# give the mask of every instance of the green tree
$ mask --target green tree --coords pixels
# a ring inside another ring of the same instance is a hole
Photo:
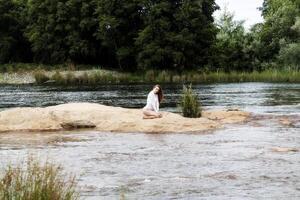
[[[292,43],[288,44],[280,50],[279,55],[279,59],[281,64],[282,63],[285,67],[285,68],[289,67],[294,70],[300,70],[300,42],[296,42],[298,43]]]
[[[262,44],[263,51],[261,51],[263,60],[267,62],[276,61],[277,56],[280,51],[282,45],[285,46],[290,43],[297,41],[299,37],[296,30],[293,30],[291,27],[295,24],[297,16],[300,16],[300,9],[299,11],[300,4],[300,0],[265,0],[261,9],[262,10],[262,14],[265,20],[261,31],[259,36]]]
[[[212,43],[214,42],[216,31],[213,21],[212,13],[218,8],[213,0],[180,0],[175,1],[165,0],[158,1],[152,0],[148,0],[144,7],[145,15],[145,27],[140,31],[136,42],[139,52],[137,59],[138,66],[142,69],[149,68],[165,69],[166,68],[180,70],[191,68],[200,67],[207,64],[208,57]]]
[[[278,58],[279,59],[279,63],[286,66],[287,67],[293,68],[295,70],[300,70],[300,17],[297,17],[295,24],[291,27],[294,31],[296,31],[298,35],[297,39],[296,39],[290,43],[287,44],[286,41],[282,41],[282,43]]]
[[[26,20],[23,19],[23,15],[26,5],[24,1],[0,0],[0,63],[14,62],[27,61],[31,61],[31,54],[30,47],[29,43],[23,35],[23,30],[26,26]]]
[[[246,43],[244,45],[245,50],[248,61],[248,64],[247,68],[250,69],[259,71],[263,71],[265,67],[264,65],[265,61],[264,54],[265,49],[264,48],[260,38],[260,35],[263,25],[262,23],[258,23],[251,27],[250,31],[246,34],[246,38],[245,39]]]
[[[32,45],[32,49],[35,55],[33,59],[37,62],[41,62],[52,63],[62,62],[66,59],[67,55],[65,44],[65,38],[66,34],[65,25],[63,22],[67,20],[66,18],[67,12],[64,6],[65,2],[61,2],[58,0],[30,0],[28,3],[28,16],[29,24],[27,28],[26,34],[28,38]]]
[[[134,43],[135,39],[138,35],[138,31],[143,27],[144,4],[144,0],[130,0],[126,1],[112,0],[102,0],[97,3],[98,23],[99,28],[96,34],[97,38],[102,41],[102,45],[106,47],[114,61],[112,64],[116,65],[122,70],[134,70],[136,65],[135,59],[137,52]]]
[[[26,30],[26,34],[29,40],[32,44],[32,49],[35,55],[35,62],[56,63],[60,63],[68,61],[74,62],[87,63],[98,59],[101,52],[101,48],[100,41],[97,41],[94,35],[97,29],[97,17],[95,11],[96,3],[95,1],[81,0],[30,0],[28,3],[28,18],[29,24]]]
[[[233,70],[238,71],[243,71],[247,70],[249,71],[253,70],[253,66],[252,62],[254,53],[251,45],[254,39],[250,34],[245,32],[244,25],[244,21],[234,21],[234,14],[227,11],[226,7],[224,11],[221,15],[219,19],[216,24],[219,30],[217,35],[217,39],[214,45],[214,55],[211,62],[213,66],[217,68],[228,72]]]
[[[69,59],[76,62],[83,63],[102,63],[102,61],[106,61],[104,58],[104,50],[101,45],[101,41],[97,39],[95,34],[98,28],[98,23],[97,21],[98,15],[96,12],[97,0],[69,0],[65,3],[68,9],[68,17],[65,28],[67,32],[66,43],[68,49]]]

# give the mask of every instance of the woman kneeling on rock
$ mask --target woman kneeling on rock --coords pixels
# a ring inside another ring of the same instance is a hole
[[[147,103],[145,107],[143,109],[143,119],[148,119],[161,118],[163,114],[159,113],[159,105],[163,98],[163,93],[161,88],[160,85],[155,85],[152,90],[153,91],[150,91],[147,97]]]

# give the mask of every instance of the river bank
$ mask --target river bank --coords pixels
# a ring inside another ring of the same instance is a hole
[[[259,72],[258,71],[248,72],[240,72],[234,71],[230,72],[194,70],[179,72],[168,70],[151,70],[132,72],[126,72],[109,69],[105,69],[98,66],[85,66],[63,65],[45,66],[47,65],[31,65],[26,64],[11,65],[0,65],[0,84],[18,84],[61,85],[86,85],[109,84],[146,83],[187,83],[223,83],[246,82],[294,83],[300,83],[300,72],[293,70],[282,70],[272,69]]]

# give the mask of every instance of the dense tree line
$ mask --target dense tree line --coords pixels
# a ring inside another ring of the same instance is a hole
[[[260,9],[265,22],[256,24],[248,31],[244,30],[243,21],[235,21],[233,18],[233,14],[225,10],[217,23],[218,31],[216,42],[214,44],[213,58],[211,68],[216,67],[225,71],[238,70],[248,71],[257,70],[262,70],[272,68],[281,68],[299,70],[300,68],[300,0],[264,0],[264,3]]]
[[[235,70],[242,71],[262,70],[271,67],[283,66],[299,69],[300,57],[300,6],[299,0],[265,0],[260,10],[266,22],[254,25],[249,31],[244,29],[243,22],[235,21],[233,15],[227,11],[215,22],[212,15],[218,8],[214,0],[130,0],[126,1],[112,0],[0,0],[0,63],[19,62],[30,62],[51,64],[64,63],[87,64],[96,64],[101,66],[133,71],[139,69],[173,69],[177,70],[194,69],[220,70],[229,71]]]
[[[13,61],[16,62],[26,62],[31,60],[32,54],[30,48],[30,44],[27,38],[25,38],[24,33],[27,24],[23,16],[25,8],[25,4],[22,1],[0,0],[0,63],[4,63]]]
[[[30,61],[40,63],[47,63],[51,64],[68,62],[88,64],[95,64],[127,70],[132,70],[150,68],[165,68],[186,69],[201,66],[207,63],[208,54],[213,43],[217,32],[212,15],[217,7],[213,0],[137,0],[120,1],[114,0],[0,0],[0,20],[1,26],[0,37],[0,62]],[[25,54],[14,51],[21,46],[29,53]]]

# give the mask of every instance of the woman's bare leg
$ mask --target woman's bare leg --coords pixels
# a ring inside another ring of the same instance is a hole
[[[143,119],[149,119],[160,118],[163,116],[159,113],[154,112],[156,111],[148,110],[143,110],[143,115],[144,113]]]
[[[153,116],[149,116],[143,115],[143,119],[154,119],[158,117]]]

